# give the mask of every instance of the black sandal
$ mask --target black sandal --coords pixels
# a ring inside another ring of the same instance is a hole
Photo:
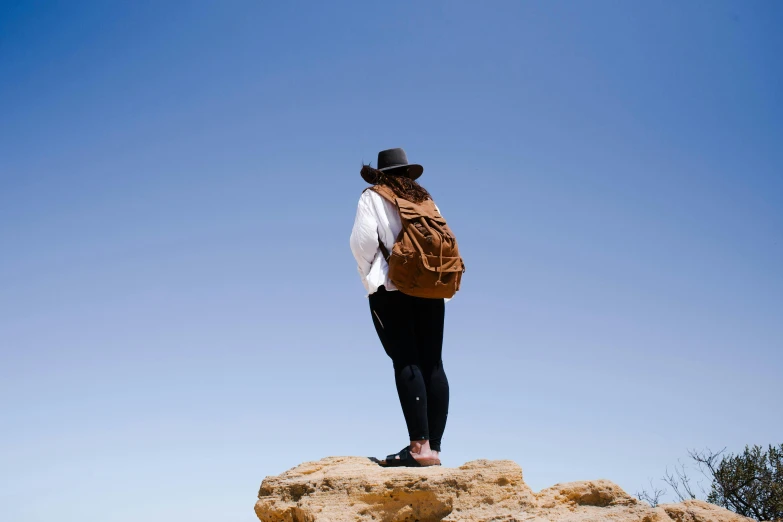
[[[436,459],[424,459],[420,462],[413,457],[410,452],[410,446],[407,446],[399,452],[395,454],[388,455],[385,460],[377,461],[378,464],[383,467],[424,467],[440,465],[440,460]]]

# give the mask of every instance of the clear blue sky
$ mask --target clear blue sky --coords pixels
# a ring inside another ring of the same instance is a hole
[[[348,241],[362,182],[358,169],[382,149],[401,146],[426,169],[421,181],[432,193],[458,238],[467,266],[462,292],[447,307],[444,361],[453,396],[442,458],[449,467],[477,458],[516,460],[534,491],[564,481],[608,478],[633,494],[696,447],[741,451],[745,444],[779,444],[783,428],[780,401],[783,343],[783,3],[775,1],[699,2],[160,2],[32,2],[0,1],[0,519],[11,522],[231,521],[248,522],[262,477],[329,455],[384,455],[400,448],[407,438],[389,361],[378,342]]]

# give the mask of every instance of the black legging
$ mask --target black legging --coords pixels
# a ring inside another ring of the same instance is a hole
[[[441,441],[447,420],[449,397],[449,387],[442,363],[442,344],[445,306],[443,299],[432,299],[409,296],[399,291],[388,291],[382,286],[369,297],[372,319],[379,337],[388,356],[392,359],[397,390],[411,441],[430,439],[431,450],[441,451]]]

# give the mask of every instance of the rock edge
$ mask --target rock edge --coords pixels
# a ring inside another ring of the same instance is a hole
[[[318,461],[306,462],[279,475],[266,477],[262,482],[254,509],[261,522],[320,522],[324,521],[381,522],[483,521],[510,522],[591,522],[595,521],[632,522],[748,522],[752,520],[720,507],[698,500],[691,500],[674,504],[664,504],[654,508],[629,495],[617,485],[605,479],[556,484],[535,494],[524,481],[521,466],[510,460],[474,460],[456,468],[435,467],[421,468],[382,468],[365,457],[327,457]]]

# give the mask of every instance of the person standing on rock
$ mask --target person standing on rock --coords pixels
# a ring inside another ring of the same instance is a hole
[[[440,465],[441,440],[445,429],[449,403],[449,385],[443,366],[442,355],[445,303],[459,288],[464,267],[454,236],[428,192],[416,181],[424,171],[421,165],[408,163],[407,156],[402,148],[381,151],[378,155],[377,169],[365,164],[361,170],[361,177],[371,185],[361,194],[349,244],[358,265],[358,270],[369,297],[370,315],[383,348],[392,361],[397,391],[408,431],[410,444],[397,453],[375,462],[386,467],[410,467]]]

